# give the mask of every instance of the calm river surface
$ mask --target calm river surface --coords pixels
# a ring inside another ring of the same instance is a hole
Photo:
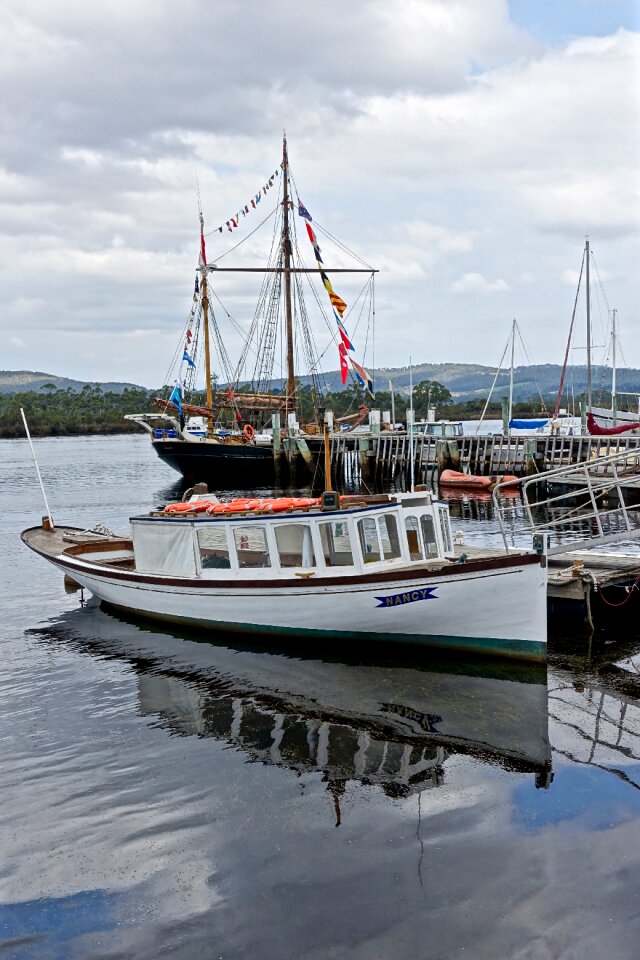
[[[633,635],[606,657],[587,659],[584,645],[556,646],[547,670],[438,661],[428,654],[344,654],[337,650],[263,649],[221,636],[213,644],[194,634],[167,632],[123,620],[65,591],[60,575],[19,543],[19,530],[39,522],[43,511],[26,441],[0,441],[0,535],[2,546],[0,717],[0,959],[35,960],[110,958],[261,960],[387,960],[637,958],[640,944],[640,676],[640,638]],[[40,440],[35,443],[55,520],[125,531],[128,517],[181,494],[177,476],[156,458],[145,436]],[[454,524],[470,536],[487,506],[456,504]]]

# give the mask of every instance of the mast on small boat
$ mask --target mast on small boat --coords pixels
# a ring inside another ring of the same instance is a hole
[[[592,405],[592,369],[591,346],[591,325],[590,302],[590,244],[587,238],[585,246],[586,271],[585,275],[586,285],[586,316],[587,338],[587,408],[590,412]]]
[[[583,255],[576,292],[571,321],[566,347],[564,359],[555,406],[554,411],[554,419],[558,417],[561,405],[562,396],[572,339],[580,289],[585,262],[585,253]]]
[[[411,491],[413,494],[415,487],[415,471],[414,454],[413,441],[414,433],[413,429],[414,417],[413,394],[412,359],[410,356],[409,365],[409,378],[410,400],[410,423],[407,424],[409,432],[409,446],[410,468],[410,475]]]
[[[511,357],[510,370],[509,391],[508,418],[508,422],[510,425],[513,415],[513,391],[514,369],[515,340],[516,330],[516,321],[514,317],[512,324],[511,347]]]
[[[617,385],[616,380],[616,337],[617,333],[616,329],[617,311],[614,307],[612,311],[612,376],[611,397],[612,415],[614,428],[617,424],[617,410],[616,389]]]

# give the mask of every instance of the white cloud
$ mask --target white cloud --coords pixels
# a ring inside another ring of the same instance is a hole
[[[553,360],[562,353],[560,315],[571,313],[570,295],[559,275],[579,264],[584,235],[589,234],[621,317],[633,322],[639,292],[636,274],[640,220],[638,198],[638,36],[623,30],[603,38],[577,37],[563,46],[547,46],[512,25],[506,0],[403,0],[392,7],[380,0],[356,0],[347,8],[330,0],[320,8],[298,11],[300,42],[290,42],[290,4],[246,2],[240,18],[236,4],[220,0],[214,32],[200,29],[205,3],[115,2],[108,18],[75,0],[57,6],[38,0],[29,6],[10,0],[2,24],[6,54],[1,67],[3,109],[0,113],[0,282],[9,305],[25,295],[26,283],[47,306],[28,321],[50,333],[34,342],[33,366],[83,378],[77,359],[98,332],[104,339],[104,379],[125,379],[121,330],[157,328],[178,339],[189,300],[198,242],[196,176],[209,230],[226,221],[279,163],[281,128],[287,128],[294,181],[317,220],[377,268],[379,347],[391,364],[423,349],[422,316],[429,315],[431,360],[493,360],[483,329],[495,321],[495,298],[478,294],[500,293],[501,308],[535,329]],[[218,282],[238,323],[249,323],[250,284],[229,274]],[[264,263],[268,243],[262,233],[232,255],[238,264]],[[210,256],[217,257],[258,223],[256,216],[240,234],[209,237]],[[139,378],[153,384],[161,376],[154,351],[139,360]],[[77,338],[72,351],[56,349],[55,330],[73,330]],[[0,320],[9,334],[17,312],[10,305]],[[640,345],[624,345],[629,360],[640,364]],[[346,279],[340,289],[351,294],[356,284]]]
[[[471,272],[463,275],[451,285],[451,289],[456,293],[476,293],[487,294],[506,291],[510,288],[503,279],[499,278],[493,281],[489,281],[479,273]]]
[[[9,340],[10,345],[17,348],[24,348],[25,344],[21,338],[13,336]]]

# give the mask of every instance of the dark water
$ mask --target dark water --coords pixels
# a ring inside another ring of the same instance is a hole
[[[636,958],[640,941],[640,659],[635,635],[587,660],[583,645],[557,646],[548,670],[436,661],[426,655],[390,660],[382,653],[261,649],[222,638],[216,644],[127,622],[65,593],[60,575],[20,545],[17,533],[43,514],[25,442],[0,442],[0,493],[2,553],[0,738],[0,957],[33,960],[68,958],[207,958],[281,960],[292,958],[430,958]],[[125,530],[128,516],[181,493],[172,473],[156,459],[144,437],[39,441],[37,446],[54,516],[60,522]],[[480,504],[461,503],[454,523],[472,537]]]

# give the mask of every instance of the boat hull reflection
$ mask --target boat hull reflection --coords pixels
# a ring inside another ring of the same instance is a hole
[[[547,786],[551,779],[551,754],[548,736],[546,668],[535,665],[519,666],[463,661],[429,661],[428,665],[408,656],[393,661],[351,656],[319,659],[287,650],[285,654],[237,644],[237,638],[214,644],[186,634],[156,630],[107,613],[93,602],[35,631],[45,642],[67,642],[84,653],[126,660],[137,673],[139,712],[179,734],[216,738],[243,751],[252,760],[303,771],[319,770],[330,783],[354,780],[379,785],[388,795],[399,796],[441,784],[448,756],[466,753],[505,768],[534,774],[537,786]]]

